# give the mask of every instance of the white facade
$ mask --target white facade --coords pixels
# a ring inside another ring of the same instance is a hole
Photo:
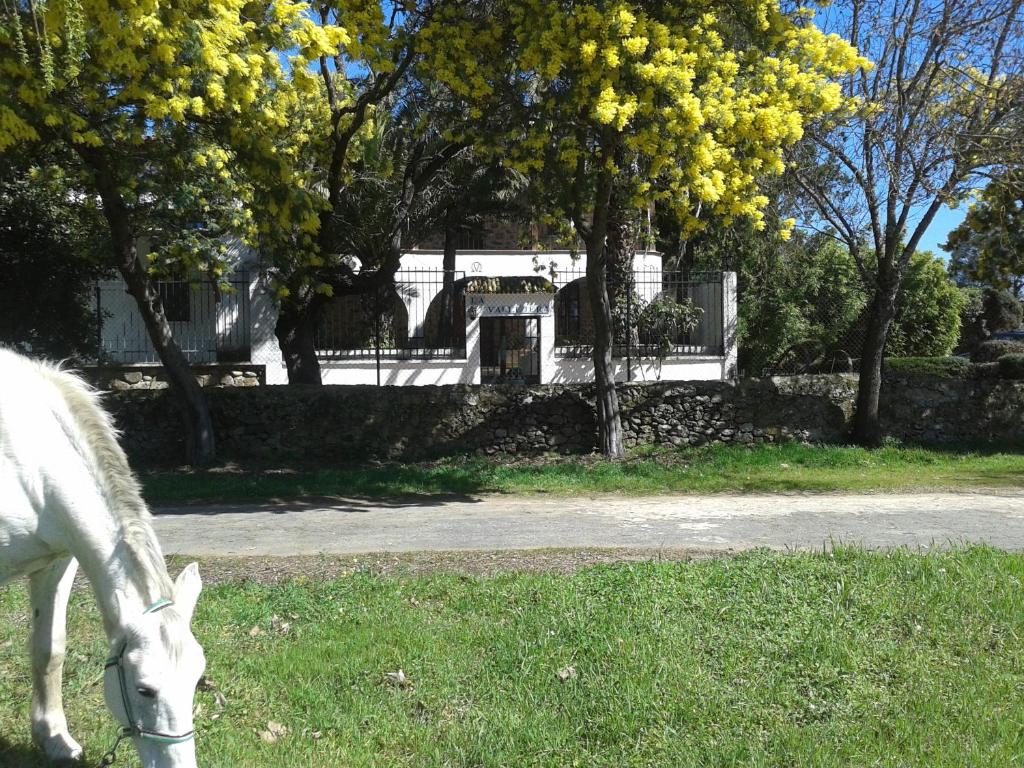
[[[585,267],[582,253],[575,258],[570,251],[478,250],[461,250],[456,255],[455,271],[465,272],[467,276],[513,276],[538,275],[556,281],[559,274],[574,272],[582,273]],[[412,251],[402,257],[402,270],[442,269],[443,252],[439,250],[422,249]],[[661,269],[661,254],[656,252],[637,252],[634,258],[634,268],[637,272]]]
[[[553,294],[466,294],[466,343],[464,356],[441,359],[417,358],[414,352],[402,360],[384,355],[378,362],[372,354],[326,356],[320,360],[322,381],[326,384],[378,384],[392,385],[480,384],[482,379],[481,321],[489,317],[532,317],[539,328],[538,369],[540,383],[569,383],[593,381],[593,368],[589,355],[572,355],[555,345],[555,298]],[[724,354],[689,354],[657,359],[614,359],[615,376],[617,381],[694,380],[721,380],[735,376],[736,282],[735,273],[724,273],[722,286],[721,333],[724,339]],[[484,250],[458,252],[455,270],[471,277],[521,277],[535,275],[549,279],[558,287],[583,274],[583,265],[567,251],[542,252]],[[255,283],[252,294],[252,362],[265,365],[267,384],[287,384],[287,373],[273,329],[274,300]],[[438,291],[438,285],[419,282],[412,277],[403,282],[410,336],[422,336],[430,303]],[[637,253],[634,262],[634,272],[650,279],[638,283],[637,293],[648,302],[659,291],[654,287],[661,276],[661,255],[656,253]],[[414,276],[418,270],[440,271],[443,253],[438,250],[416,250],[403,257],[401,276]]]
[[[379,357],[375,349],[333,349],[319,360],[324,384],[434,385],[463,383],[475,385],[496,375],[538,383],[571,383],[593,381],[592,361],[586,349],[556,346],[556,314],[559,302],[553,293],[474,293],[471,280],[464,301],[465,345],[443,352],[424,348],[429,339],[430,312],[441,291],[441,250],[414,250],[403,257],[398,294],[404,306],[404,324],[411,348],[382,350]],[[274,330],[277,316],[276,302],[256,269],[238,272],[237,295],[218,301],[209,288],[192,287],[188,294],[188,320],[171,321],[173,333],[193,363],[236,361],[244,343],[249,362],[266,366],[266,384],[287,384],[287,373]],[[736,375],[736,273],[724,273],[704,296],[705,318],[692,344],[661,360],[651,357],[614,358],[617,381],[718,380]],[[464,250],[457,254],[455,267],[458,278],[546,278],[560,291],[583,277],[584,265],[568,251]],[[122,363],[151,363],[156,361],[135,305],[120,281],[107,281],[96,290],[105,316],[102,331],[102,348],[107,358]],[[661,257],[658,253],[636,253],[634,295],[647,303],[662,291]],[[184,317],[185,309],[180,293],[177,301]],[[586,293],[576,282],[576,297]]]

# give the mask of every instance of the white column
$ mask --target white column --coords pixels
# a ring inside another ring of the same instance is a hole
[[[556,374],[555,347],[555,330],[554,295],[550,294],[548,298],[546,313],[540,315],[539,320],[540,341],[539,380],[541,384],[551,383],[554,379]]]
[[[281,351],[274,331],[278,314],[277,305],[268,288],[260,281],[258,273],[253,272],[249,287],[250,293],[250,311],[251,329],[250,341],[251,351],[250,358],[253,363],[265,365],[266,371],[266,384],[288,384],[287,372]]]
[[[482,308],[482,297],[475,294],[467,294],[466,299],[466,364],[462,379],[463,383],[476,384],[481,384],[481,360],[480,315]],[[476,299],[479,303],[473,304]]]
[[[737,337],[738,308],[737,287],[737,276],[734,271],[723,272],[722,278],[723,296],[723,334],[724,354],[722,379],[735,379],[737,375],[738,354]]]

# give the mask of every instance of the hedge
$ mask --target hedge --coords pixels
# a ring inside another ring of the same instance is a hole
[[[958,357],[904,357],[900,358],[888,358],[885,362],[885,370],[887,374],[933,376],[948,378],[966,378],[974,375],[973,366],[969,360]]]
[[[1008,379],[1024,379],[1024,354],[1008,354],[999,358],[998,362],[1000,377]]]
[[[978,346],[972,354],[972,360],[975,362],[995,362],[1005,355],[1015,355],[1024,354],[1024,343],[1010,340],[990,340],[984,342]]]

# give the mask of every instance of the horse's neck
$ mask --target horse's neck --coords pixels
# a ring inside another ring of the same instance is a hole
[[[122,622],[119,616],[116,592],[123,593],[128,603],[141,612],[161,599],[173,597],[169,594],[171,582],[155,536],[147,521],[135,521],[127,526],[121,522],[112,520],[106,525],[108,536],[91,536],[79,541],[82,545],[74,553],[91,584],[109,637],[113,634]]]
[[[0,373],[5,385],[0,392],[0,440],[5,456],[17,469],[17,475],[25,478],[23,508],[31,508],[36,513],[35,530],[40,541],[56,558],[68,552],[76,557],[92,584],[109,633],[118,624],[116,591],[123,592],[131,607],[151,605],[173,589],[149,519],[149,514],[112,425],[93,394],[81,381],[48,367],[36,365],[0,350]],[[0,560],[4,554],[4,531],[0,531]]]

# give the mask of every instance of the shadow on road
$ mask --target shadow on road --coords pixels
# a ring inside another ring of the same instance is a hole
[[[223,514],[253,513],[292,514],[307,511],[330,509],[342,514],[356,514],[387,509],[408,509],[440,507],[450,504],[473,504],[481,502],[480,498],[462,494],[425,494],[386,498],[360,498],[331,496],[309,497],[297,499],[271,499],[255,502],[214,503],[201,501],[190,504],[151,507],[152,514],[156,516],[189,515],[213,516]]]

